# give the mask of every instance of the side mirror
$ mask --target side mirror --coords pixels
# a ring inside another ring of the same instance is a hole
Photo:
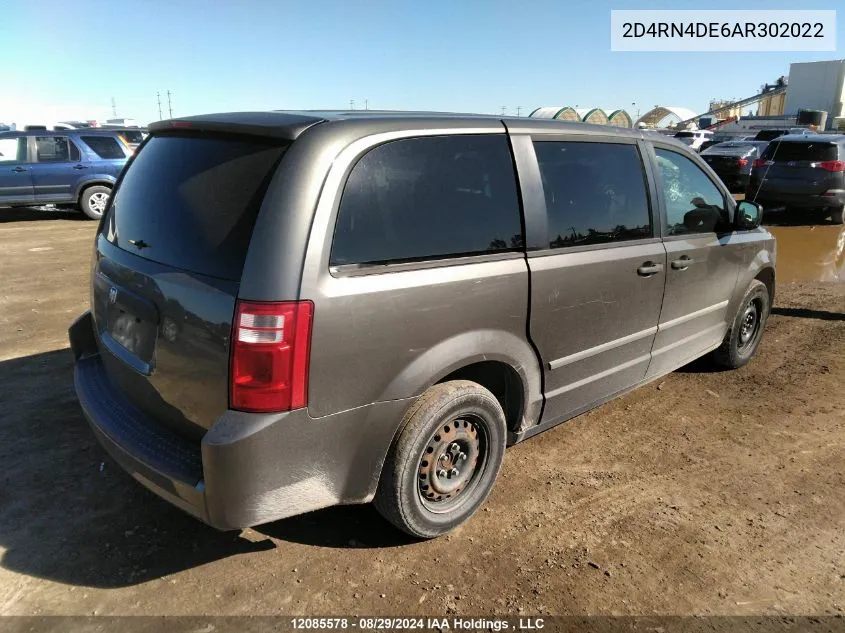
[[[758,203],[744,200],[738,202],[735,214],[735,227],[740,230],[750,230],[756,228],[761,224],[763,209]]]

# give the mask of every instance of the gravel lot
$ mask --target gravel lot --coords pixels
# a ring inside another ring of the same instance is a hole
[[[87,306],[89,261],[95,224],[60,211],[0,209],[0,525],[0,614],[438,614],[837,614],[845,609],[845,465],[845,229],[832,226],[777,226],[780,243],[779,280],[775,305],[758,357],[739,372],[717,372],[703,360],[507,451],[501,479],[483,510],[454,534],[431,542],[412,542],[391,528],[368,506],[329,509],[235,534],[215,532],[154,497],[120,470],[96,444],[75,401],[65,328]]]

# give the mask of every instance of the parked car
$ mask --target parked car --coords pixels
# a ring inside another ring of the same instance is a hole
[[[760,158],[755,161],[747,195],[751,199],[759,201],[766,207],[784,207],[811,216],[830,217],[833,224],[843,224],[843,208],[845,204],[845,135],[816,134],[812,135],[787,135],[779,137],[769,145]]]
[[[99,219],[107,205],[111,190],[127,159],[127,152],[115,133],[86,129],[58,131],[29,131],[0,133],[0,206],[25,206],[49,204],[78,206],[89,218]]]
[[[480,507],[495,482],[506,444],[515,444],[709,353],[722,365],[736,368],[750,361],[760,341],[775,288],[775,240],[760,224],[760,206],[735,200],[697,154],[673,140],[637,131],[532,119],[466,115],[271,112],[208,115],[151,124],[149,137],[124,170],[95,240],[91,308],[70,327],[76,391],[96,437],[123,467],[154,492],[209,524],[226,530],[254,525],[324,507],[372,501],[387,519],[415,537],[435,537],[462,523]]]
[[[765,141],[767,142],[779,137],[787,135],[803,135],[814,134],[814,132],[806,128],[789,128],[787,129],[767,129],[759,131],[754,137],[754,140]]]
[[[674,134],[674,137],[694,150],[699,151],[703,143],[713,138],[713,132],[706,130],[697,130],[695,131],[679,131]]]
[[[701,151],[701,156],[705,161],[715,172],[732,193],[745,193],[748,187],[755,160],[761,156],[768,143],[759,141],[729,141],[719,143]]]

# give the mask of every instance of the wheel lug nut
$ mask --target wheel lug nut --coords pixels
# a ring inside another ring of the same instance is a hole
[[[460,450],[460,446],[456,443],[452,443],[450,447],[450,450],[454,452],[458,452]]]
[[[460,474],[457,468],[452,468],[449,474],[452,477],[456,477]]]
[[[445,453],[440,455],[439,459],[444,462],[448,460],[448,456]]]
[[[445,469],[439,469],[437,473],[438,477],[443,478],[447,477],[447,473]]]
[[[466,460],[467,458],[467,457],[466,453],[462,452],[457,457],[461,460]]]

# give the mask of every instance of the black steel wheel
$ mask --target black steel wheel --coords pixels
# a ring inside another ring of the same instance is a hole
[[[461,380],[438,384],[426,391],[409,409],[385,463],[375,500],[376,507],[383,516],[403,531],[420,538],[434,538],[454,528],[465,521],[479,508],[490,492],[500,469],[505,447],[506,433],[505,417],[499,402],[488,390],[474,382]]]
[[[730,368],[739,368],[748,362],[756,352],[762,337],[763,331],[770,309],[770,299],[769,292],[765,284],[755,279],[751,283],[739,305],[737,313],[721,345],[714,353],[713,358],[720,365]]]

